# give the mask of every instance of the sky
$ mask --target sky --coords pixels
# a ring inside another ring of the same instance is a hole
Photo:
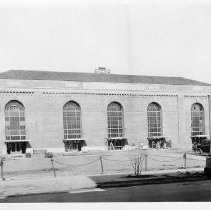
[[[68,0],[31,0],[25,1],[19,0],[12,0],[8,1],[2,0],[0,3],[0,72],[6,71],[11,69],[22,70],[39,70],[73,72],[92,72],[99,67],[105,67],[111,70],[111,73],[118,74],[126,74],[164,76],[180,76],[205,82],[211,83],[211,4],[209,1],[185,0],[171,1],[159,0],[155,1],[151,0],[146,1],[126,0],[109,0],[99,1],[92,0],[84,1]]]

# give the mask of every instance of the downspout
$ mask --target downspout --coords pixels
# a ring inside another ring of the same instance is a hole
[[[180,124],[180,113],[181,115],[179,108],[180,98],[179,97],[181,96],[177,95],[177,110],[178,124],[177,128],[178,132],[178,147],[181,148],[181,138],[180,131],[181,133]]]

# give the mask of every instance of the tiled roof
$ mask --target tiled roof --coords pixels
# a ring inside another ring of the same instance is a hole
[[[120,83],[134,83],[153,84],[157,84],[178,85],[186,85],[207,86],[211,86],[211,84],[201,82],[184,78],[182,77],[172,77],[152,76],[130,75],[108,74],[87,73],[65,72],[40,71],[18,70],[11,70],[4,72],[0,73],[0,79],[4,79],[25,80],[43,80],[66,81],[89,82],[97,82]]]

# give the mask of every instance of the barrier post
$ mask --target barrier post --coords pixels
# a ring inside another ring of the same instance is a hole
[[[3,175],[3,159],[2,157],[0,161],[1,171],[1,180],[4,181],[5,179]]]
[[[184,165],[185,170],[187,166],[187,155],[186,153],[183,155]]]
[[[147,155],[145,155],[145,171],[147,171]]]
[[[55,168],[54,167],[53,158],[51,158],[52,168],[54,176],[54,179],[56,177]]]
[[[104,171],[103,166],[102,156],[100,156],[100,160],[101,168],[101,172],[103,175]]]

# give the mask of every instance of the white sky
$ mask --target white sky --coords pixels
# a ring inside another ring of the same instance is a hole
[[[182,76],[193,79],[211,83],[211,3],[208,1],[184,1],[164,1],[159,0],[155,1],[132,1],[127,0],[105,1],[100,1],[90,0],[85,2],[58,0],[34,0],[22,1],[14,0],[6,1],[2,0],[0,3],[0,71],[4,71],[12,69],[62,71],[77,72],[92,72],[99,66],[111,68],[111,73],[124,74],[154,75],[161,76]]]

